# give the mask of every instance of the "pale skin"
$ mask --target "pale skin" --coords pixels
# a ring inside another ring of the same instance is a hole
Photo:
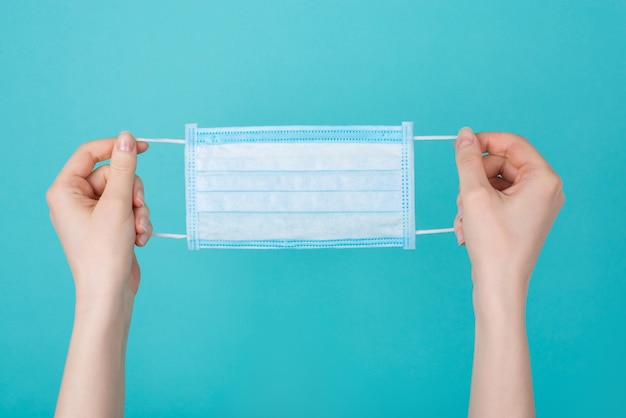
[[[83,144],[68,161],[47,193],[51,219],[67,257],[74,279],[76,291],[75,320],[55,415],[59,417],[111,417],[124,416],[124,378],[126,346],[134,298],[139,286],[140,272],[134,250],[135,245],[144,246],[152,233],[148,207],[144,204],[143,184],[135,174],[137,152],[146,151],[147,143],[137,143],[129,133],[124,132],[118,137]],[[94,169],[95,164],[110,158],[110,164]]]
[[[561,179],[531,144],[521,137],[505,133],[483,133],[476,135],[467,127],[460,131],[455,145],[457,169],[459,173],[460,191],[457,202],[458,212],[454,225],[458,241],[466,246],[472,264],[473,300],[475,315],[475,346],[469,409],[469,417],[534,417],[535,413],[529,352],[525,321],[525,307],[530,277],[546,237],[564,201]]]
[[[460,131],[455,145],[460,184],[455,231],[459,243],[466,245],[472,265],[473,299],[476,322],[475,345],[469,412],[472,417],[529,417],[535,415],[529,354],[525,322],[525,305],[530,277],[543,243],[564,200],[560,179],[543,158],[523,137],[504,133],[483,133],[476,135],[467,127]],[[122,132],[119,137],[84,143],[68,161],[49,190],[47,196],[52,221],[67,257],[75,281],[76,303],[74,326],[55,413],[59,417],[121,417],[124,413],[125,352],[134,300],[141,275],[133,247],[146,245],[152,231],[148,208],[145,204],[142,181],[135,174],[137,154],[147,150],[147,144],[135,141],[130,133]],[[96,163],[107,159],[111,162],[94,170]]]

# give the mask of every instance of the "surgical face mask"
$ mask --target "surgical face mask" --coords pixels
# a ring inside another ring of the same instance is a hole
[[[455,137],[413,137],[413,123],[406,122],[399,126],[280,126],[221,128],[198,128],[196,124],[185,125],[185,140],[141,140],[156,142],[185,143],[185,159],[187,239],[189,249],[214,248],[335,248],[400,247],[414,250],[416,233],[449,232],[451,229],[423,231],[415,231],[413,153],[413,139],[446,139]],[[154,234],[169,237],[183,237],[170,234]]]

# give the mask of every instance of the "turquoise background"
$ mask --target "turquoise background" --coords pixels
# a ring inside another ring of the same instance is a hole
[[[115,135],[124,128],[144,137],[182,137],[184,123],[212,126],[291,124],[394,124],[414,120],[416,134],[454,134],[464,124],[479,130],[513,131],[529,137],[564,179],[567,202],[545,246],[532,279],[528,305],[528,325],[537,409],[541,417],[624,417],[626,331],[626,196],[624,113],[626,105],[626,1],[327,1],[29,1],[4,2],[0,8],[0,197],[0,416],[50,416],[54,409],[73,320],[74,284],[49,218],[44,193],[67,158],[83,141]],[[137,251],[143,273],[131,328],[127,360],[127,416],[306,417],[463,416],[467,410],[473,345],[470,268],[465,249],[457,246],[452,235],[417,237],[418,250],[188,251],[183,241],[156,239]],[[454,216],[457,182],[451,143],[416,143],[417,228],[450,227]],[[138,164],[157,231],[185,232],[183,148],[175,145],[153,145]]]

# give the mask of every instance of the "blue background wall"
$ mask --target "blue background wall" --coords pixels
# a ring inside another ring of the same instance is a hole
[[[626,366],[626,261],[625,132],[626,82],[626,2],[622,1],[333,1],[77,1],[5,1],[0,8],[0,232],[0,416],[41,416],[53,413],[72,325],[74,296],[71,275],[49,219],[44,193],[67,158],[81,142],[127,130],[144,137],[182,137],[185,122],[214,126],[287,124],[398,124],[404,120],[415,121],[417,134],[454,134],[464,124],[479,130],[505,130],[527,135],[563,177],[568,200],[546,244],[532,280],[528,305],[528,322],[537,408],[541,416],[623,416]],[[127,416],[311,417],[368,416],[461,416],[466,413],[472,360],[473,322],[469,265],[465,250],[450,235],[418,237],[417,251],[394,249],[295,251],[188,251],[184,242],[155,239],[138,252],[143,273],[130,334],[127,362]],[[447,227],[454,217],[457,182],[451,144],[416,143],[417,228]],[[184,233],[183,149],[174,145],[153,145],[139,165],[156,230]]]

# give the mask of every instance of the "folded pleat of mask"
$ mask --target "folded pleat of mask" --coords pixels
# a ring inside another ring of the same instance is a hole
[[[214,248],[268,248],[402,247],[406,249],[415,249],[413,146],[413,123],[406,122],[399,126],[278,126],[223,128],[199,128],[194,123],[185,126],[185,157],[187,236],[189,249]]]

